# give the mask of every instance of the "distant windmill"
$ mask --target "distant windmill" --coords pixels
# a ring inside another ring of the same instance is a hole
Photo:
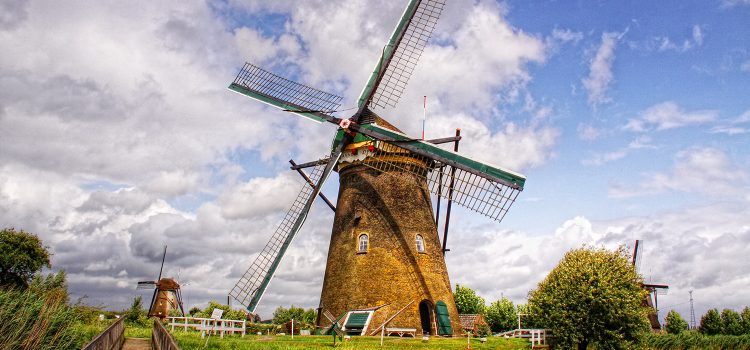
[[[382,324],[419,329],[422,333],[450,335],[461,330],[444,259],[446,235],[441,244],[437,229],[437,220],[432,208],[430,193],[448,200],[448,209],[453,202],[498,221],[502,220],[524,186],[525,177],[521,174],[466,157],[456,152],[460,133],[443,139],[425,140],[410,137],[371,110],[393,108],[401,96],[444,7],[444,0],[410,0],[388,43],[384,48],[368,81],[360,94],[355,112],[348,118],[334,117],[342,98],[283,78],[249,63],[245,64],[229,89],[278,108],[318,122],[329,122],[339,127],[333,139],[330,155],[317,161],[291,166],[295,170],[313,167],[308,182],[265,247],[229,294],[253,313],[295,235],[301,228],[316,197],[333,170],[338,171],[340,184],[337,205],[328,204],[335,212],[320,308],[334,315],[342,315],[343,326],[349,334],[365,334],[369,324]],[[454,152],[435,145],[454,141]],[[393,320],[386,316],[407,305]],[[346,48],[330,48],[340,50],[340,55],[346,55]],[[371,316],[376,310],[381,310],[381,316]]]
[[[643,283],[642,285],[644,289],[648,291],[648,294],[643,302],[643,306],[651,308],[652,310],[648,317],[652,330],[657,331],[661,329],[661,325],[659,321],[658,312],[658,295],[667,293],[668,285]],[[639,268],[640,270],[642,250],[642,240],[636,240],[635,243],[632,262],[638,272]]]
[[[172,278],[162,278],[162,274],[167,250],[167,246],[165,244],[159,275],[156,281],[138,281],[136,289],[154,289],[148,313],[148,317],[153,317],[164,318],[168,316],[171,309],[178,309],[184,315],[180,286],[176,280]]]

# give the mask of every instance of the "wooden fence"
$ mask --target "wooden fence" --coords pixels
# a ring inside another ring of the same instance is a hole
[[[92,339],[92,341],[82,347],[82,350],[121,350],[124,340],[124,318],[119,318],[102,332]]]
[[[174,339],[167,330],[162,324],[160,320],[154,318],[154,326],[152,332],[151,344],[152,350],[180,350]]]

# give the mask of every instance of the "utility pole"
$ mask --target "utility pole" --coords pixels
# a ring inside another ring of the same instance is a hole
[[[696,324],[694,308],[693,297],[692,295],[693,291],[691,290],[689,291],[690,297],[690,329],[696,329]]]

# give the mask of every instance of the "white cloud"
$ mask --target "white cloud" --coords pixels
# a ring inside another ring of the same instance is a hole
[[[551,37],[554,39],[563,43],[571,42],[576,43],[583,39],[583,33],[579,32],[575,32],[569,29],[565,29],[555,28],[552,33]]]
[[[627,146],[614,151],[601,154],[597,153],[588,158],[581,161],[581,164],[589,166],[598,166],[621,159],[629,155],[634,150],[658,148],[652,144],[652,139],[647,136],[639,136],[628,144]]]
[[[699,25],[695,25],[692,27],[691,38],[683,40],[682,44],[678,44],[674,42],[668,37],[657,37],[656,40],[659,41],[659,45],[658,50],[663,51],[672,50],[680,53],[685,52],[694,48],[702,46],[704,38],[703,31]]]
[[[735,196],[743,191],[749,176],[742,170],[735,167],[723,151],[712,148],[692,148],[680,152],[675,156],[674,165],[669,173],[654,173],[644,174],[637,184],[628,185],[622,184],[611,185],[609,196],[616,198],[624,198],[637,196],[652,195],[669,191],[674,191],[703,194],[711,196]]]
[[[593,141],[598,139],[603,136],[605,132],[603,129],[594,127],[595,126],[584,124],[578,124],[577,131],[579,139],[587,141]]]
[[[53,266],[67,270],[72,297],[89,295],[88,303],[122,309],[134,295],[134,281],[155,278],[163,243],[169,244],[165,274],[187,283],[182,293],[191,304],[223,298],[268,239],[301,186],[296,175],[284,169],[287,157],[310,160],[328,151],[334,128],[302,121],[226,90],[244,59],[278,72],[285,72],[303,83],[345,95],[345,108],[353,105],[403,7],[401,3],[384,3],[374,12],[371,4],[356,2],[248,2],[237,6],[286,16],[284,26],[272,35],[251,23],[226,23],[205,3],[173,4],[60,4],[41,1],[2,2],[0,20],[0,46],[16,54],[0,56],[0,128],[5,133],[0,158],[0,221],[39,234],[53,251]],[[451,4],[419,64],[398,109],[383,116],[410,132],[418,129],[421,96],[428,95],[434,109],[428,125],[434,137],[453,135],[454,127],[463,127],[462,153],[518,170],[544,164],[560,132],[549,121],[553,108],[530,103],[526,117],[508,123],[497,102],[515,103],[531,79],[527,66],[545,62],[545,41],[510,25],[504,17],[506,9],[490,1]],[[267,316],[276,305],[287,305],[292,298],[308,308],[318,304],[332,214],[318,203],[290,250],[264,299],[260,312]],[[562,42],[576,41],[577,33],[562,31],[552,35]]]
[[[602,33],[602,43],[596,51],[595,55],[590,61],[589,68],[590,72],[588,77],[582,80],[584,87],[588,94],[588,102],[592,105],[602,104],[610,100],[606,93],[613,78],[612,67],[615,57],[615,49],[619,40],[623,34],[612,32]]]
[[[740,65],[740,70],[744,72],[750,72],[750,60],[748,60],[744,62]]]
[[[692,125],[696,125],[714,121],[718,115],[718,111],[712,110],[685,111],[673,101],[667,101],[652,106],[641,112],[638,118],[630,119],[624,127],[625,130],[639,132],[643,132],[653,130],[665,130]]]
[[[586,245],[602,246],[612,250],[623,244],[631,249],[636,238],[643,240],[640,271],[649,282],[670,285],[669,295],[658,296],[663,318],[671,305],[684,315],[688,309],[688,291],[693,289],[696,300],[696,312],[699,316],[709,308],[717,307],[738,309],[746,305],[745,291],[750,285],[750,280],[744,277],[750,263],[744,256],[750,247],[750,227],[745,220],[749,212],[746,203],[723,204],[692,207],[645,216],[606,220],[593,220],[580,216],[564,221],[553,234],[535,235],[512,231],[500,231],[484,226],[458,227],[452,231],[453,240],[446,260],[454,283],[465,284],[475,289],[489,301],[499,298],[501,294],[517,302],[525,302],[528,291],[534,288],[558,262],[568,250]],[[477,264],[488,268],[477,269]],[[733,286],[730,290],[722,286]]]
[[[741,6],[750,5],[750,0],[722,0],[722,7],[725,7],[729,8],[737,6]]]
[[[741,115],[732,120],[726,122],[721,125],[714,126],[710,131],[712,133],[718,133],[730,135],[737,135],[744,134],[750,132],[750,128],[748,126],[742,125],[750,122],[750,109]]]

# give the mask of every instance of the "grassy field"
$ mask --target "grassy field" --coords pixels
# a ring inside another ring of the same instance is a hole
[[[263,336],[249,335],[242,338],[235,336],[221,338],[212,336],[209,340],[207,349],[228,350],[272,349],[276,350],[287,349],[329,349],[334,348],[332,336],[295,336],[293,340],[290,336]],[[382,348],[379,337],[352,337],[351,340],[341,342],[337,340],[335,348],[340,349],[460,349],[467,349],[467,340],[463,338],[446,339],[442,338],[432,338],[424,344],[420,339],[386,337]],[[471,339],[471,349],[530,349],[530,343],[526,340],[497,338],[490,337],[486,343],[482,343],[477,339]],[[206,340],[200,338],[200,333],[194,332],[180,332],[176,331],[173,333],[182,350],[203,349]]]

